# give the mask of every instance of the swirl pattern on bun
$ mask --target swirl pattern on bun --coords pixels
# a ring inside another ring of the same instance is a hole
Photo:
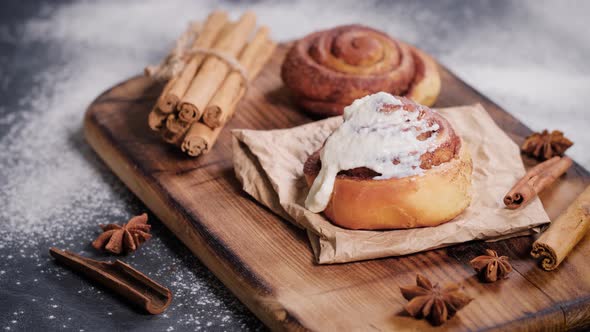
[[[453,219],[469,205],[472,165],[469,153],[449,122],[437,112],[403,97],[386,96],[382,93],[366,97],[354,103],[355,112],[377,112],[378,116],[364,114],[372,123],[359,121],[344,135],[331,135],[323,147],[308,158],[304,165],[304,175],[311,190],[305,205],[314,212],[322,211],[334,224],[351,229],[393,229],[434,226]],[[403,141],[399,144],[384,144],[376,148],[365,147],[377,153],[368,153],[351,143],[359,139],[376,142],[380,137],[386,138],[397,137]],[[331,149],[342,142],[336,153],[325,153],[324,149]],[[361,138],[362,133],[371,133],[377,140]],[[341,165],[362,165],[364,161],[368,165],[346,169]],[[355,115],[345,114],[344,126]],[[334,164],[322,165],[324,159]],[[367,109],[376,104],[376,110]],[[387,119],[395,114],[397,118]],[[356,155],[364,156],[359,159]]]
[[[348,25],[313,33],[296,42],[289,51],[283,64],[281,74],[284,82],[295,94],[298,102],[311,113],[324,116],[329,116],[342,114],[343,108],[357,99],[369,94],[383,91],[396,95],[405,96],[419,103],[429,106],[434,103],[440,91],[440,80],[437,65],[433,59],[416,48],[390,37],[384,33],[361,25]]]

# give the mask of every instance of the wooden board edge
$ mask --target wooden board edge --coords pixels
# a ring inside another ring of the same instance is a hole
[[[225,285],[258,317],[268,326],[275,330],[291,330],[306,329],[302,321],[291,315],[284,305],[278,303],[271,289],[267,289],[254,278],[244,274],[242,268],[238,268],[232,260],[228,262],[218,248],[203,240],[205,236],[197,230],[189,215],[177,212],[178,204],[169,196],[162,192],[162,188],[148,181],[146,170],[132,161],[118,144],[115,137],[110,137],[110,131],[99,122],[92,111],[92,105],[115,88],[126,83],[128,79],[102,93],[91,105],[87,111],[84,121],[84,131],[87,141],[100,157],[128,188],[148,206],[162,221]],[[545,323],[532,325],[543,328],[582,328],[590,322],[586,321],[590,315],[590,309],[585,302],[556,302],[547,294],[550,301],[556,304],[553,310],[544,310],[530,314],[497,327],[502,330],[523,328],[523,324],[529,324],[538,320]],[[530,132],[528,127],[462,80],[449,70],[441,66],[447,73],[481,98],[484,106],[489,103],[513,118],[518,125]],[[582,174],[589,174],[587,170],[576,164],[576,170]],[[528,283],[537,284],[523,276]],[[156,203],[150,202],[151,196]],[[176,225],[180,220],[183,225]]]
[[[105,137],[101,134],[102,131],[94,116],[92,107],[88,107],[83,122],[83,127],[85,139],[93,149],[120,180],[156,215],[209,270],[253,313],[267,326],[276,331],[306,330],[299,319],[272,297],[273,290],[255,280],[246,277],[229,264],[219,257],[218,253],[208,244],[185,217],[176,213],[173,208],[174,203],[170,201],[170,197],[160,193],[136,168],[125,166],[131,164],[116,146],[116,142]]]
[[[565,312],[565,329],[573,331],[586,331],[590,330],[590,295],[585,297],[576,299],[575,301],[570,301],[559,304],[560,308]]]

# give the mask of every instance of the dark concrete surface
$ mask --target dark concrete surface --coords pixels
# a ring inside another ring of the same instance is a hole
[[[153,331],[216,330],[261,330],[265,327],[150,213],[154,238],[138,251],[122,259],[172,289],[175,297],[166,314],[152,316],[139,312],[108,292],[53,262],[47,253],[50,246],[71,250],[90,257],[105,259],[111,257],[92,250],[89,243],[99,232],[98,223],[122,223],[131,216],[147,210],[104,165],[83,140],[81,121],[85,107],[106,88],[140,71],[146,64],[157,62],[189,19],[201,18],[217,5],[212,1],[31,1],[5,0],[0,3],[0,329],[8,331],[56,330],[87,331],[138,330]],[[235,14],[252,7],[278,40],[291,39],[317,29],[344,23],[360,22],[377,27],[422,47],[535,129],[557,125],[554,115],[561,112],[559,127],[573,134],[575,142],[590,142],[587,133],[576,130],[588,124],[587,114],[583,109],[588,100],[588,35],[574,33],[589,12],[584,2],[496,1],[276,1],[226,1],[221,4]],[[589,160],[581,150],[574,150],[574,157],[588,168]],[[566,105],[563,110],[555,110],[558,105]]]

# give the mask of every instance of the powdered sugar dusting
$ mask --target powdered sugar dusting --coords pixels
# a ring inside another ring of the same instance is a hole
[[[125,329],[126,320],[145,321],[147,317],[138,315],[110,294],[57,265],[47,256],[49,246],[72,250],[91,257],[106,258],[89,247],[89,243],[99,232],[98,223],[123,223],[132,215],[142,213],[145,209],[112,174],[91,150],[84,140],[81,126],[84,112],[88,104],[102,91],[121,80],[140,72],[145,64],[156,62],[189,19],[169,20],[178,24],[150,24],[159,14],[157,6],[151,8],[137,2],[122,12],[118,2],[112,1],[100,4],[80,3],[65,7],[45,7],[46,18],[34,19],[23,24],[14,40],[21,40],[26,47],[44,44],[53,60],[33,75],[31,89],[16,102],[18,110],[0,118],[0,123],[8,128],[0,138],[0,205],[0,271],[0,280],[5,298],[16,304],[16,316],[6,321],[6,313],[0,313],[0,328],[18,330],[33,326],[43,326],[59,329],[84,330],[84,310],[91,310],[93,316],[102,317],[105,329]],[[150,328],[165,330],[198,330],[206,327],[256,329],[260,324],[203,265],[151,216],[155,236],[138,252],[122,259],[171,288],[175,298],[168,311],[150,322]],[[69,299],[45,298],[45,292],[60,285],[69,285],[58,293],[72,294]],[[80,306],[70,307],[71,302],[80,302]],[[101,302],[107,306],[98,312]],[[167,15],[174,17],[171,6]]]
[[[54,265],[47,255],[47,248],[53,245],[91,256],[97,255],[87,244],[98,232],[97,223],[121,222],[146,210],[97,158],[84,141],[81,129],[83,112],[92,99],[108,87],[141,71],[146,64],[158,62],[190,19],[203,17],[219,4],[213,1],[129,1],[103,0],[43,6],[35,17],[15,27],[0,23],[0,42],[10,45],[11,57],[0,57],[0,90],[4,103],[0,107],[0,285],[3,298],[18,304],[0,311],[1,329],[22,330],[26,326],[47,326],[56,329],[89,330],[80,323],[100,316],[107,329],[149,328],[166,330],[255,327],[260,325],[228,292],[167,230],[155,221],[154,238],[136,254],[123,258],[173,289],[176,298],[165,316],[149,319],[120,304],[109,294],[72,275],[69,271]],[[221,4],[235,17],[247,7],[256,11],[261,22],[271,27],[273,37],[282,40],[296,38],[312,31],[347,23],[364,23],[420,46],[534,129],[562,129],[575,143],[570,155],[590,169],[590,156],[584,153],[590,139],[585,128],[588,123],[586,105],[590,104],[588,67],[583,65],[590,54],[588,34],[583,34],[588,4],[581,2],[573,8],[554,2],[540,3],[536,0],[513,2],[468,2],[458,7],[456,1],[418,2],[379,2],[349,0],[345,1],[300,1],[240,3],[229,2]],[[45,299],[47,285],[70,297]],[[100,310],[94,298],[102,299],[111,307]],[[129,325],[128,320],[145,322],[140,326]],[[68,303],[79,303],[79,308],[68,307]],[[161,264],[171,258],[172,264]]]

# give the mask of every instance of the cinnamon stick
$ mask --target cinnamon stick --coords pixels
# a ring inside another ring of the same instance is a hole
[[[203,122],[212,128],[223,126],[231,116],[233,112],[232,105],[236,105],[238,100],[242,97],[245,92],[247,83],[239,72],[232,72],[227,77],[206,108],[203,115]],[[269,29],[263,26],[258,31],[253,39],[240,54],[239,62],[246,70],[249,77],[245,78],[249,81],[256,77],[262,66],[273,52],[276,45],[268,40]]]
[[[164,113],[155,105],[152,109],[150,113],[148,115],[148,124],[150,128],[154,131],[159,131],[163,126],[168,115]]]
[[[516,209],[527,204],[529,202],[540,192],[545,188],[551,184],[567,171],[567,170],[573,163],[572,159],[568,157],[554,157],[537,165],[528,171],[522,179],[517,182],[504,198],[504,203],[508,209]]]
[[[541,267],[548,271],[556,269],[588,231],[590,227],[590,186],[588,186],[576,199],[550,226],[533,244],[531,254],[535,258],[541,257]]]
[[[91,259],[78,255],[68,251],[63,251],[56,248],[50,248],[50,254],[60,263],[119,294],[126,300],[142,308],[151,314],[159,314],[165,311],[171,302],[172,296],[170,290],[162,286],[145,275],[124,262],[117,260],[114,262],[104,262]]]
[[[230,66],[223,60],[216,56],[209,55],[199,70],[179,104],[178,109],[186,114],[186,117],[193,118],[199,120],[204,109],[220,86],[230,70]],[[233,27],[232,31],[221,38],[214,46],[214,51],[234,59],[244,46],[255,27],[256,21],[255,15],[251,12],[246,12]]]
[[[236,106],[246,90],[244,85],[240,85],[240,89],[239,93],[231,103],[224,107],[219,117],[220,126],[213,128],[200,122],[192,123],[189,131],[185,136],[181,145],[182,150],[191,156],[195,157],[208,152],[215,143],[225,123],[232,117],[235,112]],[[266,41],[260,52],[256,57],[249,69],[248,79],[251,80],[259,73],[274,51],[277,44],[271,41]]]
[[[249,71],[248,79],[252,82],[260,72],[268,61],[274,52],[276,48],[277,44],[269,39],[258,55],[255,59]],[[245,92],[245,88],[244,90],[241,92]]]
[[[175,108],[180,100],[184,95],[196,73],[206,56],[207,55],[197,52],[187,64],[182,71],[171,87],[170,90],[163,94],[158,103],[158,107],[165,113],[171,113]],[[213,11],[208,17],[200,33],[193,44],[192,49],[199,48],[207,48],[211,47],[219,35],[228,20],[227,13],[220,11]]]
[[[219,127],[212,129],[206,125],[200,122],[194,122],[186,134],[181,146],[182,151],[187,153],[189,155],[195,157],[209,152],[219,136],[223,127]]]
[[[186,131],[189,128],[190,124],[180,119],[177,114],[173,113],[172,114],[168,114],[165,123],[164,127],[162,131],[162,136],[163,140],[169,143],[174,144],[178,144]]]
[[[158,99],[152,109],[148,115],[148,124],[150,128],[154,131],[159,131],[164,124],[167,114],[161,111],[158,105],[163,97],[166,95],[173,85],[176,79],[177,78],[172,78],[167,81]]]

